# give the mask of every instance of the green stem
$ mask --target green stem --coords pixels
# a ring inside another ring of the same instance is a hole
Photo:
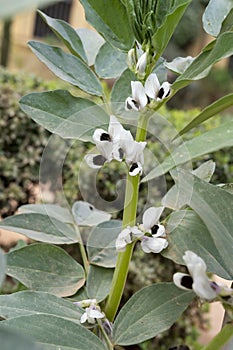
[[[227,323],[218,334],[214,337],[210,343],[201,349],[202,350],[221,350],[224,344],[225,345],[233,336],[233,327],[232,323]]]
[[[97,319],[97,322],[100,329],[102,333],[105,340],[107,347],[108,345],[108,350],[113,350],[113,345],[110,340],[102,325],[102,324],[101,320]]]
[[[131,260],[134,245],[133,243],[126,246],[125,251],[118,254],[115,271],[114,272],[111,288],[107,302],[105,310],[106,317],[112,322],[118,309],[123,292],[128,272],[130,260]],[[133,177],[128,174],[127,177],[125,199],[124,208],[122,228],[135,225],[136,215],[137,211],[138,195],[140,176],[138,175]],[[136,136],[136,141],[144,141],[146,138],[147,126],[149,118],[145,115],[141,115],[139,119]]]
[[[81,255],[83,261],[84,269],[87,276],[89,268],[89,263],[88,261],[86,252],[83,242],[80,231],[79,230],[75,225],[75,229],[77,233],[79,240],[79,247]]]

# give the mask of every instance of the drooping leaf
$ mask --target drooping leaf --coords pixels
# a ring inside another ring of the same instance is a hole
[[[23,316],[3,321],[2,324],[10,330],[15,330],[26,336],[28,336],[41,346],[43,350],[49,350],[47,349],[56,350],[88,350],[92,349],[99,350],[106,350],[105,346],[98,337],[84,327],[69,320],[50,315],[42,314],[35,315]]]
[[[126,345],[138,344],[159,334],[172,326],[172,324],[176,321],[191,302],[194,296],[193,292],[187,292],[179,289],[171,283],[158,283],[142,289],[133,295],[120,311],[114,323],[113,330],[113,336],[115,344]]]
[[[217,150],[225,147],[229,147],[233,146],[233,122],[231,121],[220,126],[190,140],[181,144],[181,145],[177,147],[173,153],[166,158],[165,158],[164,162],[152,170],[141,182],[145,182],[162,175],[169,171],[175,167],[190,161],[191,160],[200,156],[213,152]]]
[[[113,269],[100,267],[98,266],[90,265],[90,267],[87,279],[87,289],[88,297],[92,299],[97,299],[98,302],[104,300],[109,293],[111,285],[114,270]]]
[[[28,288],[34,290],[47,292],[59,296],[69,296],[74,294],[85,283],[84,271],[81,265],[79,264],[61,248],[47,244],[32,244],[7,254],[7,268],[6,273],[15,278],[25,285]]]
[[[103,222],[107,221],[111,219],[111,214],[107,213],[107,212],[96,209],[93,205],[87,202],[81,201],[77,201],[73,204],[72,211],[73,215],[77,225],[82,226],[95,226]]]
[[[0,226],[6,230],[13,231],[24,235],[32,239],[39,241],[48,243],[61,244],[70,244],[78,242],[78,236],[75,230],[70,226],[53,217],[50,217],[46,215],[35,213],[26,213],[12,216],[6,218],[0,222]]]
[[[183,210],[181,211],[173,212],[169,218],[166,229],[169,246],[163,253],[164,256],[169,258],[179,264],[184,264],[183,258],[182,258],[186,250],[191,250],[203,258],[207,265],[207,270],[220,276],[226,279],[231,279],[231,274],[228,266],[224,262],[221,255],[221,252],[214,242],[206,226],[196,213],[190,210]]]
[[[65,223],[73,224],[74,220],[71,213],[68,209],[55,204],[26,204],[28,205],[23,205],[18,208],[19,211],[25,213],[37,213],[49,216],[61,221]]]
[[[97,53],[99,52],[100,47],[104,44],[105,40],[103,38],[97,31],[87,28],[78,28],[76,31],[78,34],[82,42],[88,62],[89,67],[90,66],[94,65]]]
[[[100,224],[94,228],[91,232],[87,243],[87,247],[88,255],[90,263],[96,265],[109,268],[114,267],[116,262],[117,254],[115,246],[115,242],[118,235],[121,231],[122,223],[118,220],[112,220]]]
[[[231,263],[231,259],[233,242],[233,234],[232,227],[233,213],[232,209],[233,205],[233,195],[217,186],[212,185],[187,172],[183,170],[180,173],[182,183],[182,187],[181,191],[192,194],[188,203],[187,203],[200,217],[206,226],[221,256],[224,266],[228,268],[228,272],[233,279],[233,267]]]
[[[134,37],[130,26],[126,9],[124,5],[118,0],[111,0],[111,5],[107,4],[105,0],[82,0],[80,1],[84,8],[87,21],[100,33],[102,34],[106,41],[107,41],[114,46],[124,51],[128,51],[132,46],[134,41]]]
[[[194,58],[190,56],[186,56],[188,57],[177,57],[173,60],[170,62],[165,62],[165,66],[170,70],[175,73],[180,74],[184,73],[184,72],[190,65],[193,62]]]
[[[178,90],[187,85],[193,80],[200,79],[208,75],[210,68],[217,62],[221,59],[233,55],[233,32],[226,32],[221,34],[218,38],[206,47],[203,50],[185,71],[185,72],[178,77],[176,81],[172,85],[173,90]]]
[[[219,99],[208,106],[199,114],[187,125],[182,129],[179,133],[180,136],[186,133],[194,128],[217,114],[233,105],[233,93],[231,93]]]
[[[179,1],[174,3],[174,5],[170,10],[160,27],[159,27],[155,33],[152,38],[152,44],[155,50],[156,54],[160,56],[162,54],[166,47],[177,25],[191,1],[192,0],[181,0]]]
[[[102,96],[103,91],[100,82],[96,76],[92,71],[82,60],[75,56],[64,52],[61,48],[57,47],[51,46],[42,42],[30,41],[29,46],[34,53],[54,74],[63,80],[68,82],[75,86],[92,95]]]
[[[5,256],[4,252],[0,249],[0,288],[5,277],[5,273],[6,265]]]
[[[8,319],[26,315],[39,314],[46,314],[61,317],[72,321],[76,323],[79,323],[80,318],[84,311],[80,308],[71,302],[47,293],[43,292],[22,291],[8,295],[0,295],[0,316],[6,319]]]
[[[127,67],[127,54],[112,46],[108,43],[105,43],[100,49],[96,57],[95,64],[95,70],[98,76],[101,78],[109,79],[110,78],[118,78]]]
[[[91,141],[94,130],[98,127],[106,125],[109,121],[109,117],[101,107],[89,100],[72,96],[67,90],[54,90],[56,91],[51,91],[39,93],[32,93],[25,96],[20,100],[20,108],[36,122],[48,130],[64,138],[79,139],[85,141]]]
[[[76,55],[80,57],[85,61],[87,61],[87,58],[83,47],[82,42],[74,28],[73,28],[66,22],[62,20],[53,18],[47,15],[41,11],[38,11],[40,15],[42,18],[57,36],[63,42],[73,55]]]
[[[31,339],[24,336],[18,332],[10,329],[1,322],[0,327],[0,328],[1,350],[16,350],[14,349],[21,350],[43,350],[42,347],[37,344],[33,343]]]
[[[202,21],[204,30],[209,34],[216,37],[220,32],[222,24],[222,23],[230,11],[233,7],[233,1],[231,0],[210,0],[203,14]]]

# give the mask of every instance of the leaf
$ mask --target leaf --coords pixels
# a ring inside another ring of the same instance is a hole
[[[179,190],[182,185],[182,183],[177,175],[177,171],[176,170],[172,170],[171,172],[171,176],[175,179],[176,184],[170,188],[168,192],[165,195],[162,200],[162,205],[168,208],[170,208],[174,210],[178,210],[182,208],[187,202],[187,198],[189,199],[191,194],[189,193],[187,194]],[[211,160],[208,161],[203,163],[196,169],[192,171],[193,174],[202,179],[208,182],[209,182],[215,170],[215,163]]]
[[[87,202],[81,201],[77,201],[73,204],[72,211],[73,215],[77,225],[82,226],[95,226],[101,223],[102,222],[107,221],[111,219],[111,214],[107,213],[107,212],[96,209],[93,205]]]
[[[192,0],[181,0],[177,2],[175,2],[175,3],[173,7],[172,7],[161,25],[157,30],[153,36],[152,39],[152,44],[156,52],[156,55],[161,55],[165,49],[177,25],[191,1]]]
[[[228,108],[233,105],[233,93],[231,93],[219,99],[208,106],[187,125],[179,132],[179,136],[183,135],[194,128],[195,127],[214,116],[220,112]]]
[[[181,314],[191,302],[194,296],[193,292],[187,292],[179,289],[171,283],[158,283],[142,289],[133,295],[120,311],[115,321],[113,328],[113,337],[115,344],[126,345],[138,344],[157,335],[171,327],[174,322],[179,318]]]
[[[160,57],[156,63],[156,64],[152,72],[152,73],[156,73],[157,76],[160,82],[163,82],[167,80],[167,74],[168,72],[166,66],[166,62],[164,58]]]
[[[53,18],[47,15],[41,11],[38,11],[38,12],[42,18],[52,30],[56,35],[66,46],[72,54],[80,57],[85,61],[87,61],[87,59],[82,43],[81,39],[79,37],[77,32],[66,22],[62,20]]]
[[[221,256],[224,266],[228,268],[228,272],[231,276],[231,280],[233,277],[233,267],[231,263],[231,259],[233,242],[233,234],[232,227],[233,213],[232,209],[233,205],[233,195],[216,186],[212,185],[183,170],[180,173],[182,184],[182,191],[192,193],[190,200],[187,204],[198,214],[206,226]]]
[[[4,321],[1,323],[10,330],[12,329],[16,330],[22,334],[28,336],[38,343],[45,350],[53,349],[56,350],[88,350],[92,349],[99,350],[106,350],[105,346],[98,337],[84,327],[78,324],[62,318],[43,314],[39,314],[37,315],[23,316]]]
[[[94,65],[97,53],[99,52],[100,47],[104,44],[105,40],[103,38],[99,33],[94,30],[86,28],[77,28],[76,31],[82,42],[85,52],[87,59],[89,67],[90,66]]]
[[[19,332],[15,332],[2,324],[2,322],[1,321],[0,328],[1,349],[2,350],[16,350],[14,349],[21,350],[44,350],[38,345],[33,343],[29,338],[22,336]]]
[[[111,285],[114,270],[113,269],[100,267],[98,266],[90,265],[89,271],[87,279],[87,289],[88,297],[92,299],[97,299],[98,302],[100,302],[106,298],[109,293]]]
[[[224,32],[229,31],[233,31],[233,7],[225,19],[222,23],[222,25],[220,33],[221,35]]]
[[[233,146],[233,120],[218,127],[192,139],[183,143],[175,149],[176,150],[164,160],[163,163],[158,166],[148,173],[146,177],[143,178],[142,182],[145,182],[162,175],[174,168],[180,165],[190,161],[195,158],[215,151],[225,147],[229,147]]]
[[[166,229],[169,246],[163,253],[163,255],[179,264],[184,264],[183,258],[182,258],[186,250],[191,250],[203,258],[207,265],[207,269],[209,272],[214,273],[226,279],[231,279],[231,275],[229,266],[225,265],[221,255],[221,252],[214,242],[206,226],[196,213],[190,210],[181,210],[183,211],[173,212],[169,218]]]
[[[194,58],[190,56],[186,56],[188,57],[177,57],[170,62],[166,62],[164,63],[166,67],[170,70],[175,73],[180,74],[184,73],[184,72],[190,65],[193,62]]]
[[[135,74],[128,69],[126,69],[115,83],[112,90],[111,95],[111,105],[114,112],[114,114],[121,115],[125,113],[127,118],[129,118],[129,115],[132,114],[137,117],[138,117],[139,113],[138,112],[134,113],[133,112],[125,111],[125,101],[127,97],[131,96],[132,92],[131,91],[131,81],[133,81],[137,80]]]
[[[202,21],[204,30],[209,34],[216,37],[220,32],[222,24],[222,23],[232,8],[233,6],[233,1],[231,0],[221,0],[221,2],[218,0],[210,0],[203,14]]]
[[[61,317],[72,321],[76,323],[79,323],[80,318],[84,311],[80,308],[71,302],[47,293],[41,292],[23,291],[8,295],[4,295],[0,296],[0,314],[2,318],[9,319],[25,315],[42,314],[46,314]]]
[[[115,78],[119,77],[122,73],[127,67],[127,54],[115,48],[108,43],[105,43],[100,49],[96,57],[95,64],[95,70],[98,76],[105,79]]]
[[[0,249],[0,288],[4,280],[5,276],[6,265],[5,256],[4,252]]]
[[[102,96],[103,91],[100,82],[96,76],[92,71],[82,60],[75,56],[64,52],[63,50],[58,47],[51,46],[42,42],[30,41],[29,46],[36,56],[57,76],[63,80],[73,85],[78,87],[82,90],[92,95]]]
[[[48,5],[60,1],[52,0],[34,0],[33,2],[30,0],[22,0],[15,2],[16,1],[0,0],[0,6],[1,10],[0,17],[1,19],[6,18],[10,18],[19,12],[40,7],[44,7]]]
[[[107,41],[114,46],[124,51],[128,51],[133,45],[134,39],[133,33],[131,27],[129,23],[128,17],[126,9],[122,3],[118,0],[111,0],[111,6],[107,5],[105,0],[82,0],[80,1],[84,8],[87,21],[101,34],[102,34],[106,41]]]
[[[33,244],[7,254],[7,274],[17,279],[28,288],[34,290],[47,292],[59,296],[69,296],[74,294],[78,289],[82,287],[85,281],[83,268],[61,248],[47,244]]]
[[[226,32],[221,34],[218,38],[206,47],[203,50],[200,54],[191,64],[184,73],[180,75],[177,79],[172,85],[172,89],[176,90],[180,89],[189,84],[192,80],[196,80],[202,78],[208,74],[211,67],[217,62],[221,59],[233,55],[233,32]]]
[[[95,128],[103,126],[109,123],[109,117],[103,109],[91,101],[86,99],[72,96],[68,91],[62,90],[54,90],[56,91],[51,91],[39,93],[32,93],[25,96],[20,100],[20,108],[36,122],[51,132],[59,135],[64,138],[79,139],[83,141],[91,141]]]
[[[20,233],[32,239],[39,241],[48,243],[61,244],[70,244],[78,242],[78,236],[75,230],[70,226],[53,217],[50,217],[46,215],[35,213],[25,213],[8,217],[0,222],[0,226],[6,230],[15,232]]]
[[[36,213],[46,215],[50,217],[52,217],[65,223],[73,224],[74,220],[72,215],[70,211],[66,208],[53,204],[26,204],[28,205],[23,205],[18,208],[19,211],[25,213]]]
[[[115,242],[117,237],[122,229],[122,222],[118,220],[112,220],[100,224],[94,228],[91,232],[87,243],[87,247],[88,255],[90,263],[96,265],[109,268],[114,267],[116,262],[117,254],[115,246]]]

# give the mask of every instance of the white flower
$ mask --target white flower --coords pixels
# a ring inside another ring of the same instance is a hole
[[[94,305],[90,305],[92,306],[86,308],[84,313],[82,315],[80,321],[80,323],[85,323],[86,321],[91,324],[94,324],[96,321],[96,319],[103,318],[105,317],[104,313],[100,312],[100,310],[98,310],[98,306]]]
[[[145,74],[145,73],[147,62],[147,52],[144,52],[138,60],[137,64],[136,65],[136,71],[142,78]]]
[[[141,175],[142,173],[142,167],[144,163],[144,157],[143,152],[145,147],[147,143],[145,142],[138,142],[133,140],[123,145],[122,146],[125,152],[125,160],[129,167],[129,173],[131,176],[135,176],[139,174]]]
[[[164,82],[160,87],[160,84],[157,75],[154,73],[153,73],[149,75],[145,83],[145,91],[147,96],[154,100],[159,101],[169,96],[170,92],[170,83],[166,82]]]
[[[133,110],[138,111],[142,109],[146,106],[148,102],[148,98],[146,94],[145,89],[140,81],[131,81],[131,83],[132,97],[128,97],[125,102],[125,109],[128,111]]]
[[[143,236],[142,243],[141,241],[141,246],[144,252],[147,253],[151,253],[149,252],[155,253],[159,253],[168,246],[168,244],[167,240],[163,238]]]
[[[132,243],[134,235],[136,237],[137,237],[143,234],[142,233],[136,226],[132,227],[128,226],[128,227],[122,230],[118,236],[116,242],[116,248],[117,252],[124,252],[127,245],[128,244]]]
[[[136,60],[135,49],[133,48],[128,51],[127,60],[128,67],[131,69],[134,69],[136,65]]]
[[[175,273],[173,277],[174,284],[182,289],[189,290],[193,290],[201,299],[210,300],[214,299],[218,294],[223,295],[232,295],[233,290],[224,286],[220,286],[215,282],[209,280],[206,273],[207,268],[205,263],[203,259],[191,251],[186,251],[183,259],[189,271],[190,275],[182,273]]]

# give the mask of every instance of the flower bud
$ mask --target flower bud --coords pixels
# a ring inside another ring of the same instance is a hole
[[[135,49],[131,48],[133,49],[131,49],[128,51],[127,62],[128,67],[132,70],[134,70],[136,66],[136,60]]]
[[[147,52],[144,52],[140,58],[139,59],[136,65],[136,70],[139,75],[143,77],[145,74],[146,67],[147,63]]]

